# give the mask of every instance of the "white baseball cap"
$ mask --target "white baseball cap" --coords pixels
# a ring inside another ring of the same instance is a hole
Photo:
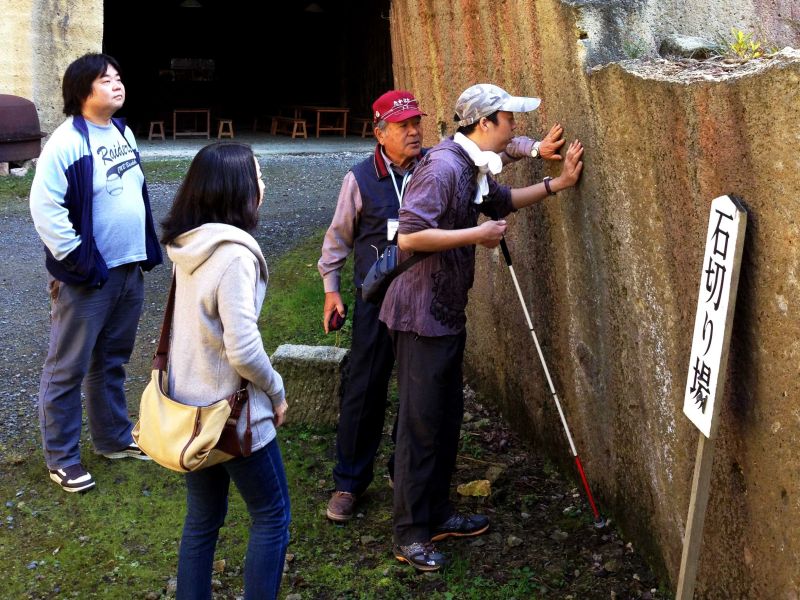
[[[498,86],[484,83],[474,85],[466,89],[459,97],[456,103],[455,111],[458,127],[470,125],[476,122],[482,117],[487,116],[497,111],[522,112],[529,112],[537,109],[541,102],[540,98],[530,97],[521,97],[513,96]]]

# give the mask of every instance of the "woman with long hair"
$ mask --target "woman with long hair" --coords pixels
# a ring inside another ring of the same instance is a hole
[[[272,367],[264,348],[257,323],[267,286],[268,269],[259,245],[250,233],[256,229],[264,188],[260,168],[249,146],[230,142],[209,144],[197,153],[163,223],[162,240],[175,267],[176,289],[169,362],[169,388],[173,398],[189,405],[207,405],[236,391],[242,379],[248,381],[250,419],[252,431],[252,454],[186,474],[187,512],[179,551],[177,599],[211,599],[211,572],[217,538],[227,512],[229,482],[232,478],[246,504],[252,520],[244,569],[245,599],[277,598],[288,540],[290,506],[285,474],[275,432],[283,422],[287,408],[282,378]],[[245,430],[244,408],[237,428],[241,439]]]

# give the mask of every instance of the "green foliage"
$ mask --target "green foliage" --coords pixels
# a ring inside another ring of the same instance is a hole
[[[299,244],[296,248],[282,256],[280,260],[268,266],[270,270],[268,295],[263,307],[261,319],[262,337],[266,350],[270,355],[281,343],[287,343],[349,347],[352,328],[352,312],[348,312],[348,317],[342,329],[326,335],[322,327],[324,295],[323,285],[317,267],[324,231],[320,230],[317,234]],[[350,261],[342,269],[341,289],[343,301],[353,310],[353,294],[352,267]]]
[[[474,458],[480,458],[484,455],[485,451],[480,442],[480,434],[463,430],[460,442],[460,446],[459,450],[460,454],[473,457]]]
[[[185,511],[184,477],[151,463],[131,460],[110,461],[93,454],[87,441],[81,450],[87,468],[98,482],[96,489],[84,494],[65,494],[48,479],[39,450],[31,440],[15,447],[14,453],[0,447],[7,461],[0,470],[0,511],[0,562],[6,566],[2,598],[58,598],[117,599],[142,598],[151,593],[163,598],[167,581],[176,574],[178,545]],[[392,490],[381,482],[379,466],[372,489],[358,508],[363,517],[341,527],[325,520],[324,509],[330,492],[334,431],[289,425],[278,433],[292,500],[289,572],[283,583],[281,597],[297,592],[304,598],[410,599],[417,598],[481,600],[488,598],[525,600],[543,597],[542,578],[528,567],[508,569],[499,580],[476,571],[465,545],[450,544],[449,553],[454,562],[440,575],[420,576],[396,561],[390,552]],[[238,493],[232,490],[227,518],[214,557],[227,561],[224,572],[213,575],[221,582],[220,597],[232,598],[242,594],[244,557],[250,517]],[[387,457],[385,444],[376,464],[384,465]],[[549,578],[546,586],[558,588],[559,583]]]
[[[27,207],[27,203],[34,174],[34,170],[30,169],[26,175],[22,177],[10,175],[0,177],[0,206],[5,206],[14,203],[25,202]]]
[[[157,181],[161,183],[180,182],[185,175],[190,163],[190,159],[172,160],[143,161],[143,169],[148,181]],[[0,206],[6,206],[22,202],[26,202],[29,196],[35,169],[31,168],[24,177],[10,176],[0,177]]]
[[[165,584],[165,575],[173,572],[184,509],[182,479],[153,464],[130,460],[112,461],[98,457],[85,447],[83,454],[86,467],[98,481],[97,489],[87,494],[65,494],[49,480],[39,451],[31,446],[25,454],[15,456],[13,474],[4,469],[0,474],[0,497],[6,500],[3,517],[5,530],[0,538],[0,560],[5,566],[3,596],[10,598],[46,598],[59,596],[60,592],[83,598],[131,598],[131,590],[158,590]]]
[[[438,597],[443,599],[464,600],[483,600],[487,598],[509,600],[534,600],[539,597],[540,587],[536,582],[530,567],[516,568],[509,571],[508,581],[502,584],[492,579],[475,573],[470,566],[469,562],[460,557],[456,557],[443,573],[442,577],[447,586],[448,591]]]
[[[728,54],[742,60],[748,60],[762,57],[764,53],[762,46],[762,42],[755,40],[753,32],[747,33],[743,31],[732,27],[731,32],[733,39],[727,42]]]

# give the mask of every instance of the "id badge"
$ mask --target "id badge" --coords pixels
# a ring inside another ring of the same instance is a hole
[[[399,225],[399,219],[387,219],[387,240],[392,241],[397,233]]]

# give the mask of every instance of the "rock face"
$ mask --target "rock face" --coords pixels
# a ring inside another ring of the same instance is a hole
[[[517,94],[543,97],[537,113],[517,116],[518,132],[538,135],[557,120],[586,145],[585,172],[579,187],[510,217],[508,240],[515,268],[575,441],[601,509],[610,514],[667,578],[677,582],[698,434],[682,413],[709,204],[718,195],[732,193],[744,198],[749,217],[724,403],[699,567],[696,598],[774,598],[796,596],[800,543],[794,524],[800,520],[798,420],[797,399],[800,394],[800,288],[798,284],[800,187],[797,133],[800,129],[800,52],[787,49],[774,58],[733,65],[718,61],[629,60],[593,67],[609,59],[623,59],[624,23],[652,44],[673,32],[643,12],[676,12],[685,2],[538,2],[504,3],[395,0],[391,8],[396,85],[415,92],[428,116],[423,119],[427,144],[435,143],[441,133],[451,134],[454,100],[473,82],[491,81]],[[474,381],[516,427],[571,471],[570,453],[507,269],[499,252],[479,249],[475,286],[470,296],[467,367]],[[767,24],[779,21],[775,2],[691,3],[698,15],[680,17],[681,32],[713,39],[753,7]],[[559,166],[523,161],[503,171],[502,182],[519,187],[559,173]],[[598,42],[586,24],[608,22],[604,35],[618,37]],[[775,26],[775,37],[800,47],[800,39]],[[800,17],[797,9],[780,2],[786,20]]]
[[[32,100],[38,109],[42,131],[49,134],[63,121],[62,107],[61,80],[66,67],[75,59],[88,52],[100,52],[102,48],[103,24],[103,2],[99,0],[4,0],[0,22],[0,88],[5,93],[16,95]]]
[[[300,423],[317,426],[334,426],[337,422],[339,409],[341,373],[346,364],[349,350],[327,346],[310,346],[285,344],[278,347],[271,358],[274,367],[283,377],[289,409],[287,413],[287,423]]]

